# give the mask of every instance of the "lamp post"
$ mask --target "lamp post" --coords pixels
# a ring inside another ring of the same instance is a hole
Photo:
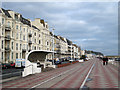
[[[71,45],[71,61],[72,59],[72,43]]]
[[[53,48],[52,46],[53,52],[53,66],[54,64],[54,29],[55,31],[54,27],[52,30],[53,36],[53,46],[52,44]]]

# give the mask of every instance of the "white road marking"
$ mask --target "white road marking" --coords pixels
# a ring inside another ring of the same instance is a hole
[[[92,70],[95,65],[96,64],[93,64],[87,75],[79,89],[80,90],[82,89],[86,82],[86,81]]]

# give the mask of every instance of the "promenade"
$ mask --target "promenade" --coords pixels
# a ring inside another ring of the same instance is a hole
[[[57,88],[70,88],[79,89],[83,88],[87,89],[100,88],[105,88],[113,90],[119,90],[118,87],[118,68],[111,64],[106,65],[102,65],[102,61],[101,60],[97,58],[94,58],[90,60],[82,63],[77,63],[73,64],[63,67],[52,70],[47,72],[43,72],[38,74],[31,75],[26,77],[17,79],[9,82],[3,83],[2,86],[3,90],[7,88],[22,88],[26,89],[39,88],[52,88],[50,89]]]

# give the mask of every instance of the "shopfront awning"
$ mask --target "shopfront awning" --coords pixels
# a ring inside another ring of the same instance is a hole
[[[50,53],[53,53],[53,51],[41,50],[33,50],[31,51],[27,54],[26,59],[30,61],[31,62],[37,62],[39,59],[40,62],[44,62],[46,58],[46,55]]]

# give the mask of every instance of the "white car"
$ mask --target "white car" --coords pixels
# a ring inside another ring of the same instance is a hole
[[[85,62],[84,61],[83,59],[81,59],[77,61],[81,62]]]
[[[73,62],[75,60],[70,60],[68,61]]]

